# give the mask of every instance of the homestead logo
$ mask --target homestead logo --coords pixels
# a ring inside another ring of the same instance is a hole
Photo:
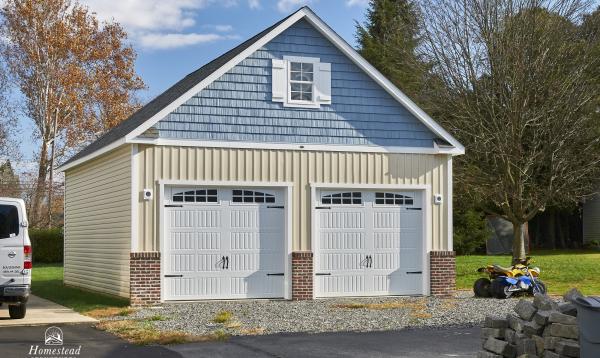
[[[44,346],[36,345],[31,345],[28,355],[29,357],[50,358],[72,358],[79,357],[81,352],[81,345],[75,346],[63,346],[64,340],[63,330],[58,327],[53,326],[45,329],[44,340]]]
[[[63,345],[63,333],[61,329],[53,326],[48,328],[45,332],[45,345]]]

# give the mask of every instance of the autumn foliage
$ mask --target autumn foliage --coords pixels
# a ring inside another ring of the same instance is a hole
[[[10,74],[25,99],[26,114],[35,124],[34,138],[40,141],[40,149],[38,154],[39,166],[36,191],[31,203],[30,214],[33,224],[43,222],[40,212],[43,200],[53,200],[46,197],[46,187],[52,180],[52,167],[61,157],[126,119],[139,105],[135,98],[136,91],[144,88],[144,83],[135,72],[134,65],[136,54],[132,47],[126,43],[127,35],[118,23],[100,23],[87,8],[67,0],[8,0],[2,10],[2,35],[7,39],[2,48],[2,53]]]

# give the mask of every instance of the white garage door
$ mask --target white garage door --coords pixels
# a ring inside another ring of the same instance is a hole
[[[282,190],[237,188],[181,188],[174,187],[165,189],[165,221],[164,300],[171,300],[254,298],[275,298],[284,296],[285,246],[284,194]]]
[[[349,296],[398,295],[423,294],[423,216],[421,191],[358,191],[342,190],[328,191],[322,190],[317,193],[317,240],[315,269],[316,277],[316,295],[322,297]]]

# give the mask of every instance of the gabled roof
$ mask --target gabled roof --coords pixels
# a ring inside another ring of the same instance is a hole
[[[464,147],[424,112],[396,87],[363,58],[308,7],[304,7],[281,20],[229,51],[186,76],[133,114],[127,119],[113,128],[76,154],[60,166],[58,170],[64,170],[73,167],[126,143],[130,142],[176,108],[248,56],[301,19],[306,19],[310,23],[340,50],[351,59],[372,78],[422,122],[433,132],[453,148],[443,152],[451,154],[464,154]]]

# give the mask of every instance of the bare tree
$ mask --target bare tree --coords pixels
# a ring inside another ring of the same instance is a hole
[[[597,79],[590,70],[599,65],[598,58],[593,55],[593,46],[581,39],[577,25],[588,5],[585,1],[573,0],[422,0],[426,43],[422,51],[435,65],[434,70],[444,85],[437,92],[437,100],[446,116],[441,119],[467,148],[467,155],[458,158],[456,178],[457,188],[478,203],[485,203],[487,211],[509,220],[514,226],[513,256],[515,260],[524,259],[526,254],[522,226],[552,203],[574,202],[593,192],[593,184],[600,172],[599,133],[593,103],[597,90],[593,86]]]

